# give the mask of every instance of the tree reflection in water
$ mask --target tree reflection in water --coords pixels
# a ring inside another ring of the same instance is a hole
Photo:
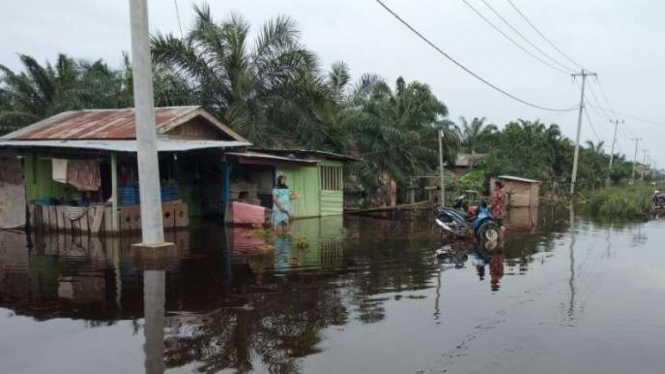
[[[440,236],[432,230],[431,216],[426,215],[405,221],[348,217],[343,228],[318,219],[294,225],[294,234],[308,237],[309,248],[293,248],[293,241],[285,240],[277,245],[277,250],[264,250],[240,254],[233,252],[234,246],[218,226],[188,233],[184,244],[192,237],[189,247],[179,249],[174,262],[165,262],[166,271],[142,272],[141,261],[128,248],[99,243],[93,249],[70,251],[62,246],[73,241],[39,237],[29,257],[4,260],[22,264],[20,272],[7,273],[5,283],[13,287],[0,288],[0,305],[12,309],[16,314],[30,315],[39,319],[62,318],[85,319],[90,327],[111,324],[119,320],[133,320],[138,334],[141,330],[140,319],[145,316],[145,368],[148,373],[162,373],[165,369],[192,365],[201,373],[216,373],[228,368],[243,373],[266,370],[272,373],[296,373],[300,371],[301,358],[320,352],[326,328],[348,325],[352,321],[368,324],[378,323],[391,316],[386,305],[389,300],[406,302],[422,296],[413,292],[431,289],[447,282],[437,283],[442,271],[471,268],[465,264],[474,250],[472,243],[451,243],[461,255],[449,264],[436,259],[432,249],[442,244]],[[542,261],[555,240],[568,226],[565,209],[541,207],[538,232],[511,232],[505,247],[486,259],[484,267],[489,265],[488,292],[503,288],[504,261],[507,275],[517,268],[524,273],[535,260]],[[74,287],[69,300],[61,297],[67,287]],[[105,290],[100,298],[92,286]],[[446,300],[434,299],[435,309]]]

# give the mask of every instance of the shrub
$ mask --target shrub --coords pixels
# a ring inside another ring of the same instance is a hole
[[[652,189],[649,186],[640,185],[636,186],[626,186],[607,188],[596,192],[591,195],[589,199],[589,204],[590,212],[594,215],[609,219],[632,219],[646,215],[650,212],[651,206]]]

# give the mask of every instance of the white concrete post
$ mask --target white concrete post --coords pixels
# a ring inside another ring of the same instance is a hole
[[[144,332],[145,341],[144,345],[145,361],[145,374],[162,374],[166,371],[163,357],[165,349],[164,336],[165,312],[165,271],[160,271],[153,270],[149,271],[144,271]]]
[[[156,132],[150,48],[149,43],[148,10],[147,0],[130,0],[130,9],[132,44],[133,87],[135,108],[138,165],[140,192],[140,204],[143,246],[159,246],[164,244],[164,237],[158,159],[156,143]]]

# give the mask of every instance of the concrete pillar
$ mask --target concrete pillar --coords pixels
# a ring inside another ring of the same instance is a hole
[[[157,148],[151,59],[149,41],[148,13],[147,0],[130,0],[130,7],[132,46],[132,60],[137,146],[137,153],[139,177],[142,237],[144,246],[160,246],[164,244],[163,222]]]
[[[144,271],[144,332],[145,342],[144,346],[145,360],[145,374],[161,374],[165,373],[164,354],[165,349],[164,338],[165,308],[165,271],[159,270]]]

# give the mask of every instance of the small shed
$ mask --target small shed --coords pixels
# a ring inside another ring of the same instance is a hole
[[[512,207],[529,207],[534,208],[539,206],[540,181],[524,178],[504,175],[497,178],[493,178],[491,182],[492,192],[494,188],[494,181],[498,179],[503,182],[507,193],[509,197],[509,205]]]

